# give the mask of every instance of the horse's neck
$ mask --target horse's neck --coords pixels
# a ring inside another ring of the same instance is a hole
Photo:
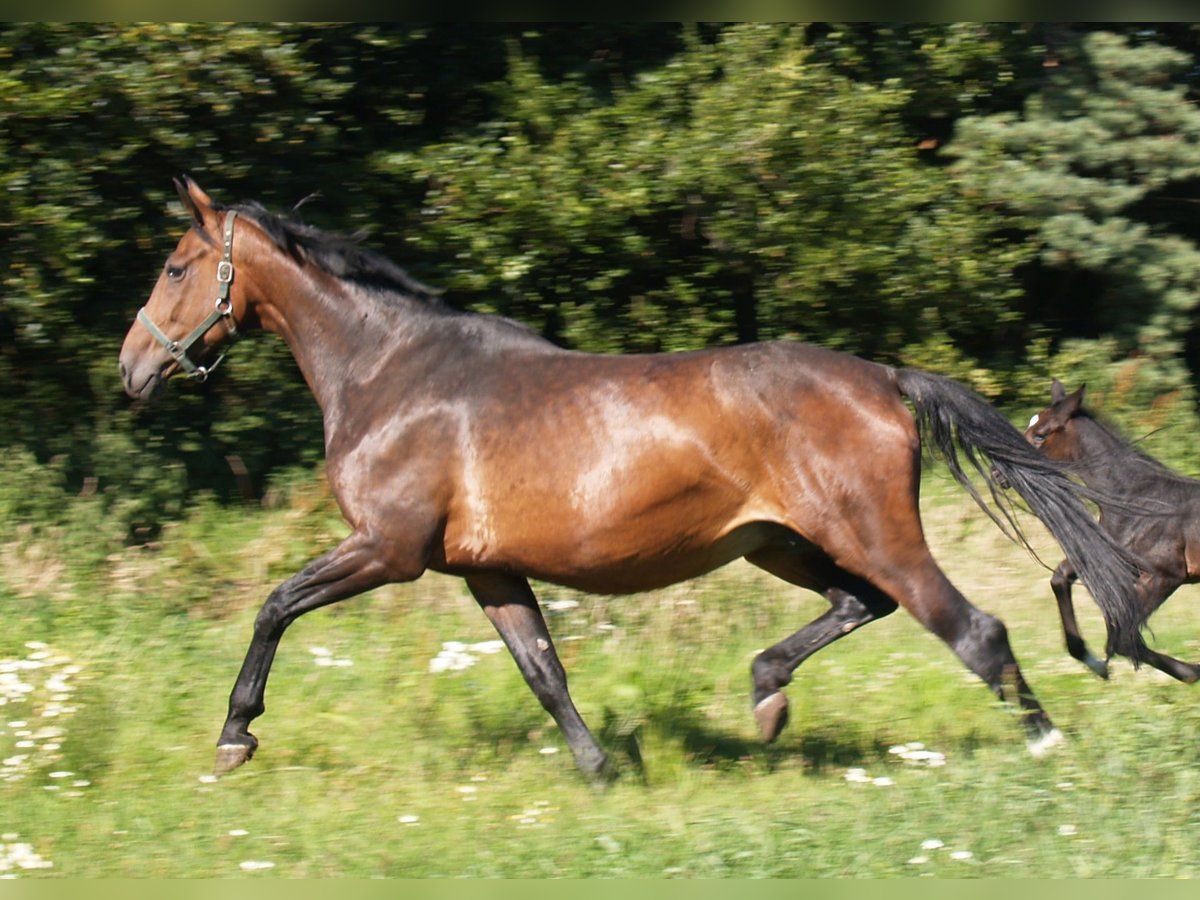
[[[428,313],[423,315],[420,301],[384,295],[334,278],[297,275],[273,303],[277,314],[274,327],[269,327],[284,338],[326,418],[327,427],[343,405],[348,391],[368,383],[388,364],[389,379],[403,378],[402,367],[393,367],[389,362],[402,355],[402,346],[415,338],[415,332]]]

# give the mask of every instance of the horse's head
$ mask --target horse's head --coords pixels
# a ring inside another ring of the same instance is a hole
[[[247,301],[244,286],[234,282],[234,244],[236,213],[231,210],[219,210],[196,184],[185,176],[175,182],[180,198],[193,219],[193,227],[185,234],[167,260],[152,293],[127,334],[120,355],[120,373],[127,393],[134,398],[151,399],[161,391],[167,379],[180,370],[202,381],[220,360],[217,349],[236,335],[239,323],[245,323]]]
[[[1027,441],[1053,459],[1071,461],[1081,458],[1083,454],[1078,433],[1071,422],[1081,412],[1085,385],[1068,395],[1059,380],[1053,379],[1051,391],[1051,405],[1032,417],[1024,435]]]

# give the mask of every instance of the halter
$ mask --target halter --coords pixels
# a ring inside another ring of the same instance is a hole
[[[218,290],[213,311],[182,341],[173,341],[151,320],[144,307],[137,312],[137,319],[182,367],[190,378],[203,382],[224,358],[223,352],[211,366],[196,365],[188,356],[188,351],[195,344],[218,322],[224,321],[229,337],[236,338],[238,334],[237,326],[232,314],[232,303],[229,298],[230,286],[234,276],[232,256],[233,225],[237,214],[235,210],[228,210],[225,217],[223,234],[224,242],[223,259],[218,265],[216,275]]]

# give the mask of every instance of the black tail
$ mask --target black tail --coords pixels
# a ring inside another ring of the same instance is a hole
[[[1135,590],[1138,567],[1136,558],[1101,529],[1082,501],[1098,499],[1088,488],[1069,478],[1065,467],[1037,452],[995,408],[974,392],[947,378],[911,369],[894,370],[898,389],[912,402],[923,438],[941,455],[954,476],[1007,535],[1032,550],[1017,523],[1012,500],[1004,495],[1001,484],[1013,488],[1050,532],[1103,612],[1108,632],[1107,653],[1128,656],[1137,664],[1143,618]],[[988,504],[960,462],[960,451],[987,485],[994,504]]]

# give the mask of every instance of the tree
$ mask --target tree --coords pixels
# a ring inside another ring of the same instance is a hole
[[[1182,78],[1193,63],[1187,54],[1157,43],[1106,32],[1091,32],[1061,47],[1046,87],[1029,98],[1021,112],[966,118],[959,123],[948,152],[956,159],[952,170],[965,192],[976,196],[1037,252],[1037,268],[1029,274],[1028,322],[1063,339],[1108,340],[1093,349],[1111,348],[1117,361],[1134,364],[1119,404],[1144,409],[1167,394],[1191,409],[1191,387],[1184,352],[1200,303],[1200,250],[1189,236],[1157,213],[1173,192],[1200,178],[1200,112],[1189,99]],[[1049,293],[1052,288],[1066,289],[1061,297]]]
[[[182,227],[169,178],[186,170],[222,200],[258,199],[280,211],[319,191],[297,214],[325,229],[368,232],[367,244],[446,292],[450,304],[513,316],[572,348],[613,351],[671,350],[774,337],[796,337],[951,374],[1006,402],[1060,358],[1093,368],[1135,354],[1159,380],[1140,377],[1130,403],[1184,397],[1181,343],[1200,359],[1192,280],[1194,121],[1180,100],[1188,56],[1153,45],[1196,46],[1195,28],[1121,26],[1128,38],[1090,47],[1070,28],[1000,24],[900,25],[454,24],[0,24],[0,413],[10,495],[50,510],[38,482],[70,494],[85,492],[136,532],[178,514],[194,491],[238,492],[226,457],[240,455],[260,491],[273,472],[319,460],[323,441],[318,412],[281,341],[250,337],[208,383],[175,389],[152,411],[129,406],[115,376],[116,349]],[[965,114],[955,159],[936,155]],[[1060,205],[1064,174],[1074,178],[1077,209]],[[1143,61],[1105,65],[1105,54]]]
[[[311,172],[344,162],[352,83],[306,57],[313,44],[321,42],[332,55],[372,61],[370,34],[348,29],[327,33],[321,28],[196,25],[37,24],[6,26],[0,32],[0,87],[7,102],[0,106],[0,219],[6,235],[0,243],[0,413],[6,424],[0,443],[25,448],[43,462],[56,458],[65,486],[75,491],[88,484],[135,529],[179,511],[189,489],[233,486],[226,455],[242,454],[255,471],[320,458],[320,421],[284,349],[268,341],[241,355],[235,376],[215,379],[200,390],[176,391],[152,414],[132,409],[122,396],[114,365],[121,339],[184,222],[173,213],[172,175],[184,171],[219,181],[220,189],[241,183],[269,186],[255,193],[274,203],[312,193]],[[377,109],[399,115],[381,90]]]
[[[792,336],[895,360],[934,326],[977,341],[1003,319],[1016,287],[1008,276],[1022,250],[989,243],[986,227],[935,171],[921,164],[897,117],[909,94],[896,79],[880,85],[857,82],[814,60],[801,27],[747,25],[725,28],[712,39],[693,31],[679,55],[601,98],[573,79],[551,83],[514,44],[507,79],[500,87],[500,116],[476,134],[424,147],[416,154],[382,154],[377,165],[427,183],[423,227],[409,238],[419,256],[442,255],[453,302],[516,316],[581,349],[680,349],[740,340]]]
[[[0,230],[0,419],[0,446],[53,467],[40,475],[70,492],[89,491],[136,531],[178,513],[190,491],[236,492],[226,456],[242,456],[260,489],[271,471],[320,459],[323,438],[316,408],[281,341],[252,337],[208,383],[172,391],[153,411],[131,408],[121,391],[114,366],[120,341],[185,222],[177,213],[170,177],[186,170],[224,200],[259,199],[280,210],[320,190],[303,214],[315,224],[348,232],[370,225],[372,246],[396,257],[420,194],[413,184],[371,171],[370,158],[382,149],[411,149],[494,116],[492,84],[506,69],[505,39],[526,40],[522,26],[349,24],[284,25],[31,23],[0,26]],[[678,26],[638,25],[577,29],[576,41],[537,47],[558,71],[577,70],[589,36],[612,47],[611,60],[587,71],[620,77],[676,49]]]

